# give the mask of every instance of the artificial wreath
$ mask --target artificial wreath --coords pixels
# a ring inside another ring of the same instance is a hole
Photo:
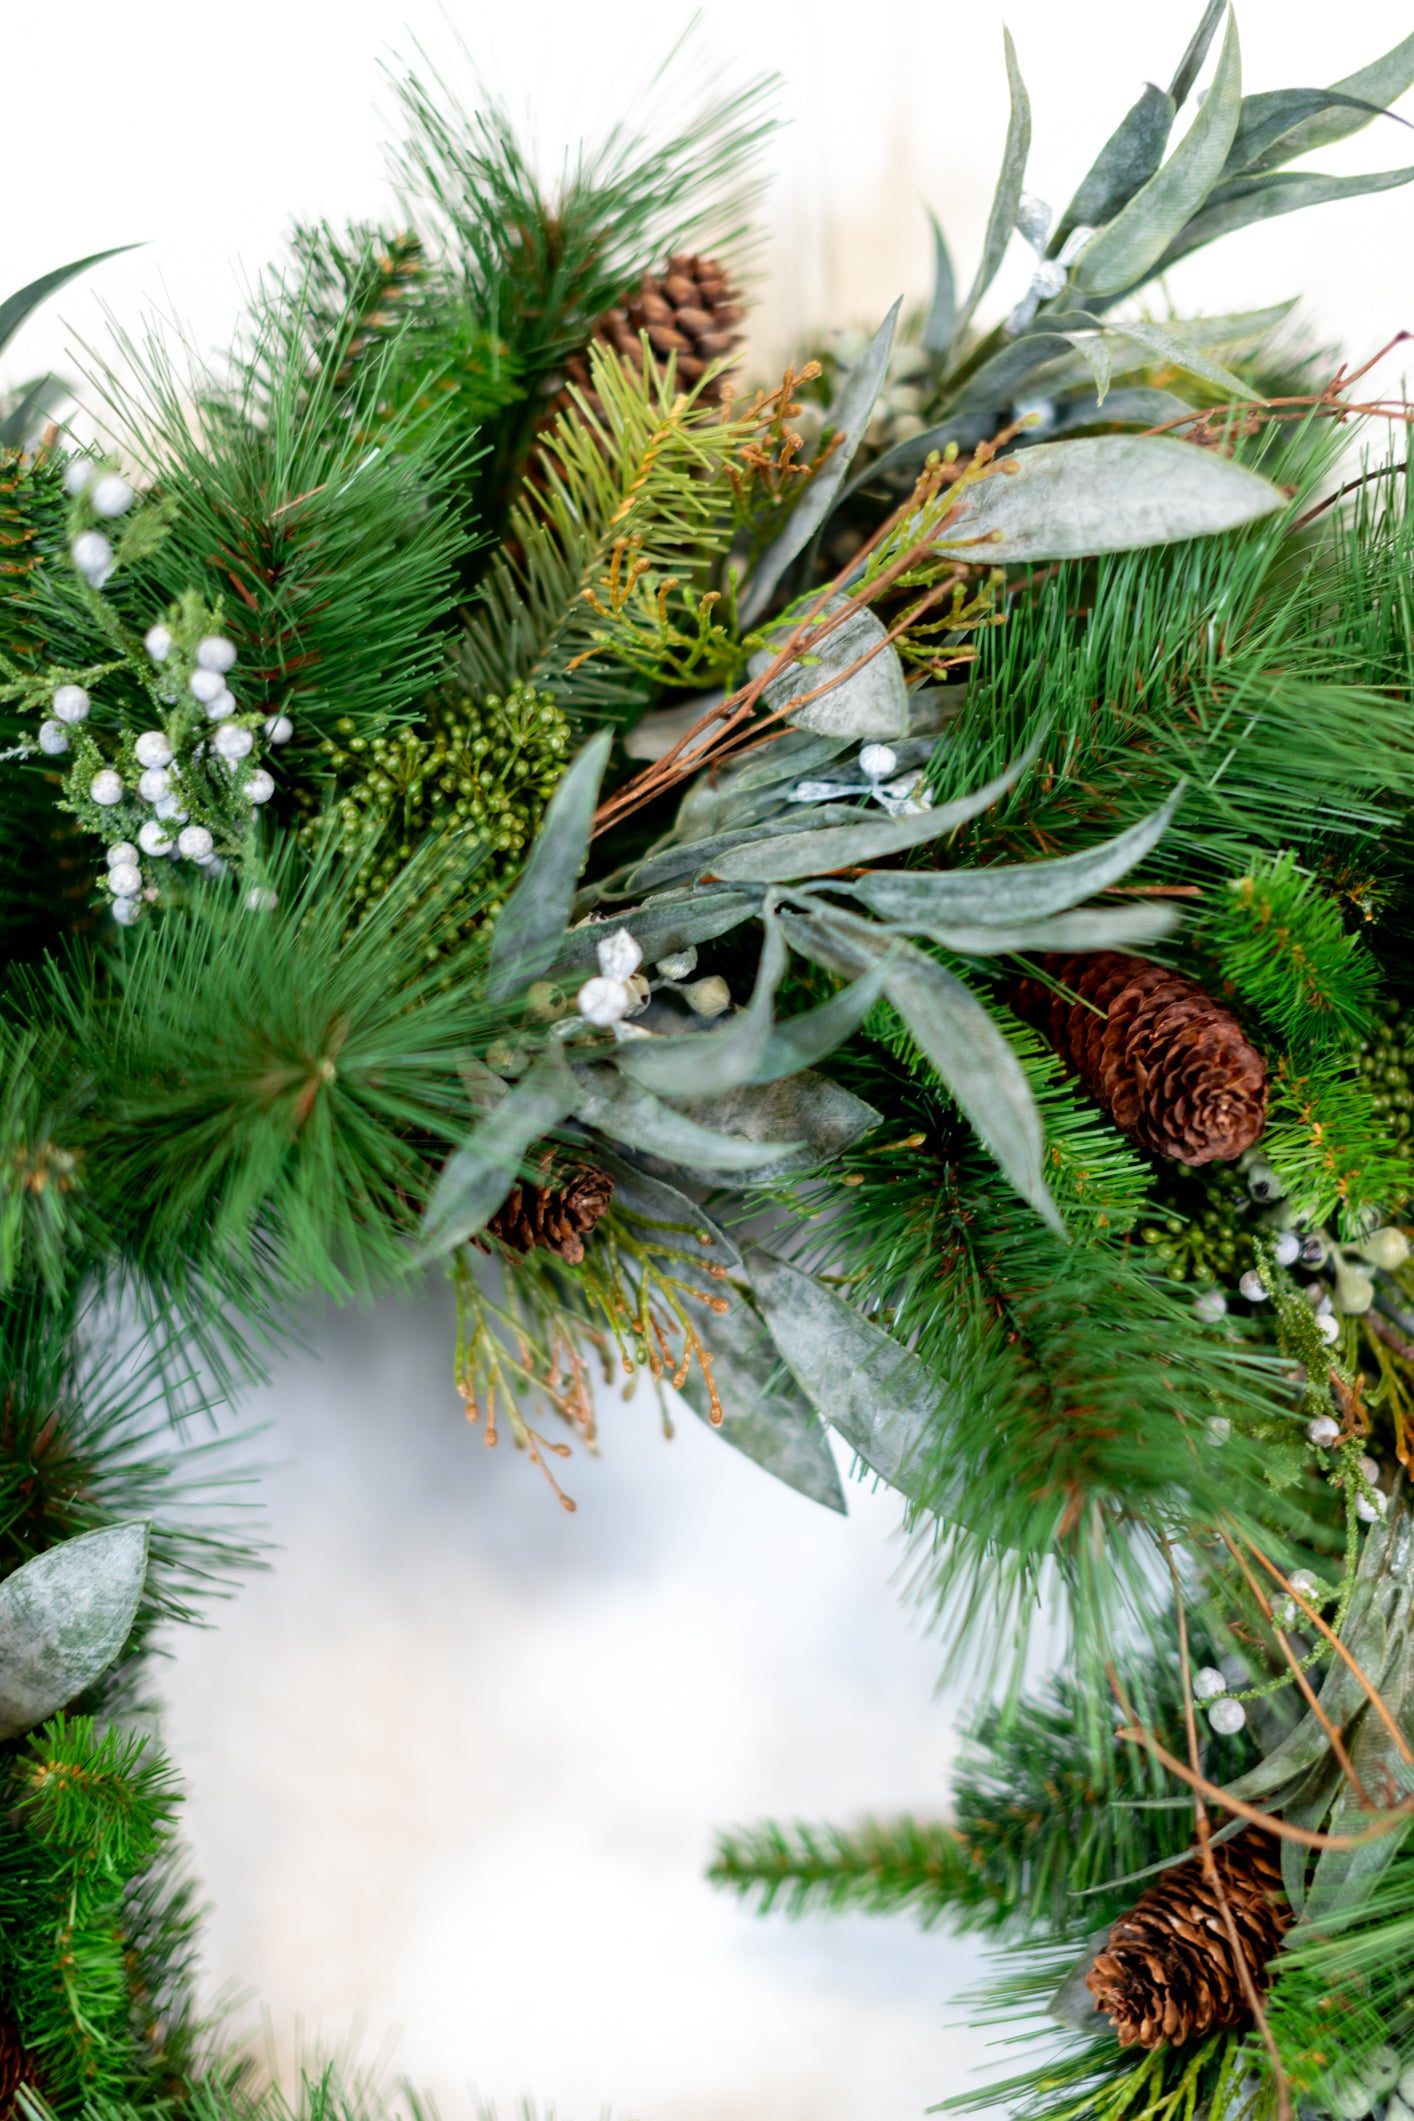
[[[150,1635],[241,1569],[247,1549],[191,1512],[226,1469],[181,1443],[180,1418],[240,1392],[314,1291],[345,1299],[448,1272],[459,1304],[448,1370],[488,1443],[508,1434],[571,1509],[573,1450],[596,1443],[596,1381],[650,1374],[771,1475],[843,1511],[830,1430],[902,1498],[947,1652],[990,1683],[950,1819],[725,1833],[713,1875],[768,1904],[910,1908],[1002,1940],[983,2009],[1039,2048],[998,2087],[946,2099],[1050,2121],[1408,2120],[1414,2109],[1414,1524],[1402,1474],[1414,1461],[1414,984],[1404,943],[1414,877],[1409,406],[1294,335],[1290,307],[1196,319],[1153,314],[1166,267],[1241,226],[1414,179],[1313,175],[1301,158],[1379,118],[1414,82],[1414,37],[1334,86],[1242,93],[1237,25],[1213,0],[1166,90],[1145,88],[1059,217],[1025,188],[1031,104],[1009,39],[1011,121],[980,262],[962,296],[940,226],[931,299],[811,348],[758,389],[742,383],[743,267],[765,91],[719,101],[666,143],[618,131],[547,196],[504,117],[404,80],[403,226],[300,227],[225,364],[196,372],[149,342],[100,375],[112,453],[67,440],[53,377],[14,390],[0,424],[0,911],[9,956],[0,1021],[0,2117],[251,2116],[377,2104],[368,2086],[262,2084],[193,2005],[194,1908],[176,1849],[180,1802],[144,1693]],[[1065,1619],[1065,1668],[1040,1693],[1021,1684],[1035,1617]],[[1006,320],[976,324],[1017,231],[1035,258]],[[88,259],[0,303],[0,348],[42,299]]]

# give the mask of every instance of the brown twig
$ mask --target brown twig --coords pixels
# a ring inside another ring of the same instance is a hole
[[[1381,1837],[1414,1813],[1414,1797],[1381,1813],[1368,1827],[1354,1832],[1325,1834],[1300,1827],[1234,1797],[1180,1761],[1165,1748],[1153,1733],[1136,1723],[1119,1729],[1115,1735],[1129,1743],[1141,1745],[1181,1780],[1213,1802],[1279,1838],[1313,1849],[1351,1849]]]
[[[1407,1764],[1414,1765],[1414,1753],[1377,1689],[1339,1638],[1297,1589],[1291,1585],[1276,1566],[1249,1539],[1245,1542],[1254,1557],[1303,1611],[1344,1662],[1364,1691]]]

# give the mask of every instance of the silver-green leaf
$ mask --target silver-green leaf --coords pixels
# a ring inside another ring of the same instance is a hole
[[[0,1739],[10,1739],[35,1727],[92,1685],[120,1654],[132,1627],[145,1584],[149,1531],[146,1522],[131,1521],[62,1541],[21,1566],[0,1585]]]
[[[1369,123],[1374,110],[1384,110],[1414,84],[1414,32],[1363,69],[1332,84],[1328,93],[1331,99],[1322,109],[1301,118],[1277,137],[1247,166],[1259,170],[1273,168],[1353,134]]]
[[[522,874],[494,926],[486,988],[488,999],[502,999],[550,969],[571,916],[577,882],[586,860],[599,789],[612,741],[611,731],[600,731],[574,758],[554,792]]]
[[[804,1145],[800,1139],[749,1138],[742,1132],[729,1133],[673,1108],[608,1065],[583,1063],[573,1070],[578,1088],[578,1114],[584,1122],[637,1151],[682,1167],[687,1171],[748,1172],[755,1174],[798,1155]]]
[[[809,1069],[764,1085],[746,1085],[718,1096],[694,1100],[687,1108],[694,1120],[714,1132],[770,1152],[770,1159],[745,1170],[741,1182],[750,1186],[807,1171],[837,1157],[880,1122],[879,1112],[846,1088]],[[716,1183],[731,1186],[740,1182],[730,1174],[714,1174]],[[793,1138],[795,1146],[777,1155],[783,1137]]]
[[[976,275],[955,323],[949,355],[957,353],[978,306],[998,272],[1016,224],[1031,141],[1031,118],[1029,101],[1010,32],[1004,28],[1004,47],[1010,94],[1010,115],[1003,156]]]
[[[712,1424],[710,1395],[698,1365],[692,1364],[680,1392],[694,1412],[731,1446],[808,1499],[844,1515],[846,1506],[826,1429],[783,1362],[763,1321],[742,1291],[713,1285],[712,1294],[728,1294],[729,1308],[722,1314],[694,1310],[694,1328],[708,1350],[722,1414],[720,1424]]]
[[[1116,435],[1043,443],[1001,461],[1016,468],[1013,472],[996,471],[968,492],[961,513],[938,539],[939,551],[954,549],[975,561],[1054,560],[1136,549],[1239,528],[1287,505],[1287,497],[1272,483],[1229,459],[1164,436]]]
[[[1145,281],[1192,216],[1200,209],[1221,174],[1239,122],[1241,106],[1241,64],[1236,24],[1231,15],[1214,79],[1188,131],[1168,159],[1082,251],[1073,268],[1076,285],[1086,294],[1107,296]]]
[[[879,618],[868,607],[858,607],[808,651],[808,661],[793,661],[763,690],[762,705],[770,712],[780,712],[793,697],[814,693],[826,685],[831,688],[791,711],[787,717],[792,726],[818,734],[858,740],[906,737],[909,726],[908,694],[902,665]],[[768,668],[779,651],[767,648],[753,655],[747,667],[753,678]],[[828,600],[817,616],[823,620],[846,607],[850,599],[840,595]],[[800,623],[799,619],[785,619],[777,630],[785,640]]]
[[[1150,82],[1103,147],[1079,186],[1053,234],[1051,250],[1058,249],[1072,230],[1078,227],[1100,227],[1112,219],[1159,168],[1175,114],[1174,99]]]
[[[619,1070],[635,1082],[659,1094],[677,1099],[714,1094],[755,1079],[771,1038],[774,996],[786,969],[788,952],[779,924],[768,907],[764,942],[751,999],[716,1030],[674,1037],[655,1037],[627,1042],[616,1055]]]
[[[937,216],[930,209],[929,218],[934,242],[934,274],[932,295],[921,333],[921,344],[926,352],[936,355],[943,355],[952,340],[956,326],[957,305],[954,268],[947,242]]]
[[[423,1216],[417,1258],[423,1263],[445,1254],[479,1233],[509,1194],[528,1148],[575,1110],[577,1091],[561,1047],[553,1045],[484,1117],[448,1161],[439,1176]]]

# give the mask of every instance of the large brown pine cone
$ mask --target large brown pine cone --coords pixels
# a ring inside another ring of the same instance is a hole
[[[665,274],[646,274],[637,293],[603,315],[594,326],[593,340],[614,350],[641,374],[644,363],[640,333],[646,331],[651,349],[660,362],[675,352],[678,385],[689,389],[699,381],[711,361],[734,350],[739,343],[740,297],[720,262],[684,253],[671,256]],[[566,364],[566,379],[597,406],[587,350],[574,354]],[[713,400],[721,396],[721,377],[709,385],[704,395]]]
[[[570,1264],[578,1264],[584,1257],[583,1238],[591,1233],[611,1203],[615,1183],[607,1172],[595,1166],[583,1166],[555,1185],[518,1184],[486,1226],[488,1233],[518,1253],[526,1254],[538,1247],[551,1250]]]
[[[1154,2048],[1164,2041],[1176,2047],[1213,2029],[1239,2026],[1248,2016],[1248,2005],[1218,1895],[1197,1855],[1162,1876],[1114,1926],[1085,1981],[1097,2004],[1112,2020],[1121,2045]],[[1267,1966],[1293,1916],[1283,1893],[1276,1841],[1250,1828],[1211,1852],[1237,1934],[1240,1954],[1258,1996],[1269,1983]]]
[[[1076,1003],[1036,978],[1021,981],[1011,996],[1015,1010],[1049,1037],[1065,1067],[1129,1137],[1150,1154],[1194,1165],[1236,1158],[1262,1134],[1266,1119],[1267,1079],[1265,1063],[1233,1015],[1182,974],[1116,951],[1079,955],[1047,954],[1036,961],[1049,977],[1084,1000]]]

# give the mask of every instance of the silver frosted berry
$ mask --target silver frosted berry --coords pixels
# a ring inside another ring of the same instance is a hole
[[[1239,1290],[1244,1299],[1253,1302],[1264,1301],[1268,1293],[1260,1274],[1253,1270],[1249,1270],[1240,1277]]]
[[[1340,1337],[1340,1323],[1332,1313],[1317,1317],[1315,1322],[1318,1335],[1325,1344],[1331,1345]]]
[[[150,658],[159,663],[166,660],[172,648],[172,636],[169,629],[163,624],[157,623],[148,630],[144,637],[144,646]]]
[[[114,571],[115,557],[111,543],[101,532],[90,530],[82,533],[75,539],[71,548],[71,556],[76,567],[92,587],[101,588]]]
[[[70,459],[64,471],[63,482],[64,492],[71,498],[76,498],[85,492],[94,474],[94,464],[88,459],[76,457]]]
[[[188,681],[188,688],[192,696],[200,702],[206,704],[216,699],[226,688],[222,676],[218,673],[199,666],[191,674]]]
[[[237,659],[237,652],[233,643],[224,637],[214,635],[203,638],[197,646],[196,661],[199,667],[223,676],[231,670]]]
[[[1208,1712],[1209,1722],[1215,1731],[1223,1735],[1234,1735],[1244,1727],[1247,1720],[1246,1710],[1241,1701],[1225,1697],[1214,1701]]]
[[[69,725],[80,725],[88,716],[91,704],[89,695],[85,689],[75,684],[65,684],[57,688],[53,696],[52,705],[54,716],[60,721]]]
[[[273,797],[275,790],[275,783],[272,776],[263,769],[257,769],[246,781],[243,788],[243,793],[252,804],[258,805],[266,803]]]
[[[120,925],[127,926],[132,925],[140,916],[142,905],[141,900],[135,897],[119,897],[112,901],[111,910],[114,918]]]
[[[1226,1295],[1220,1288],[1210,1287],[1202,1290],[1194,1300],[1194,1315],[1206,1323],[1216,1323],[1227,1314],[1228,1307]]]
[[[137,850],[130,842],[121,841],[108,847],[106,851],[106,860],[111,869],[119,864],[135,862],[137,858]]]
[[[90,495],[92,506],[98,515],[106,519],[114,519],[123,515],[132,505],[135,497],[133,487],[121,474],[109,472],[103,475],[94,483]]]
[[[70,738],[62,724],[49,718],[41,723],[38,734],[38,742],[41,752],[47,756],[61,756],[70,749]]]
[[[630,932],[624,927],[616,930],[597,944],[596,953],[601,974],[605,979],[620,982],[628,980],[637,970],[642,960],[642,951]]]
[[[138,840],[143,851],[153,856],[162,856],[172,851],[174,841],[161,823],[155,819],[146,821],[139,829]]]
[[[1273,1246],[1275,1261],[1279,1266],[1288,1267],[1296,1263],[1300,1257],[1302,1246],[1301,1239],[1295,1231],[1281,1231],[1276,1238]]]
[[[1217,1698],[1227,1692],[1227,1682],[1221,1670],[1215,1667],[1201,1667],[1194,1675],[1192,1685],[1196,1699],[1206,1701]]]
[[[208,718],[214,722],[222,721],[235,712],[237,703],[235,697],[228,687],[222,685],[221,690],[206,702],[206,711]]]
[[[134,751],[138,761],[144,768],[160,768],[169,764],[173,755],[171,744],[164,732],[157,730],[149,730],[141,733],[135,740]]]
[[[1340,1433],[1340,1425],[1333,1417],[1321,1416],[1310,1421],[1307,1426],[1307,1435],[1310,1442],[1317,1447],[1328,1448],[1338,1440]]]
[[[138,784],[138,792],[142,800],[154,804],[169,794],[171,787],[170,773],[163,767],[152,767],[142,772]]]
[[[108,887],[117,896],[129,897],[137,894],[142,889],[142,879],[140,870],[134,862],[123,862],[110,866],[108,873]]]
[[[201,860],[213,853],[214,845],[213,836],[207,828],[197,825],[188,825],[182,829],[178,836],[177,843],[178,852],[186,859]]]
[[[103,807],[110,807],[121,801],[124,793],[122,780],[116,771],[102,768],[94,777],[89,786],[88,792],[92,801]]]
[[[267,717],[264,723],[264,730],[270,744],[279,746],[289,742],[294,734],[293,721],[285,714],[274,714]]]
[[[254,736],[250,729],[235,723],[223,722],[217,729],[212,740],[212,748],[216,755],[228,763],[233,763],[247,756],[253,750]]]

